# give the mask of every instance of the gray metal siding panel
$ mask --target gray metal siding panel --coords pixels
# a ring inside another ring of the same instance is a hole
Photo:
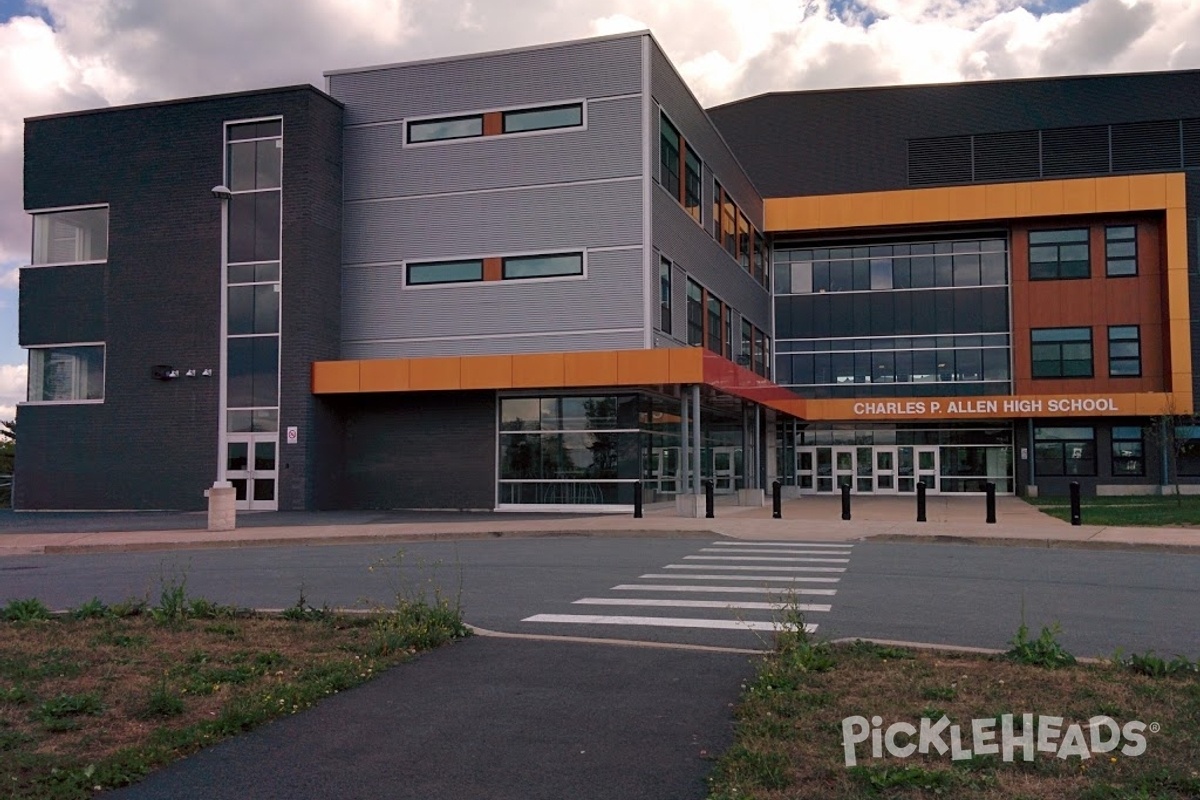
[[[347,129],[345,137],[347,171],[344,195],[347,200],[400,196],[634,176],[641,175],[641,97],[633,97],[588,104],[587,130],[566,130],[534,135],[488,137],[408,148],[403,147],[404,126],[400,124]]]
[[[389,358],[418,358],[438,356],[456,356],[643,349],[644,338],[640,328],[635,331],[598,333],[590,330],[554,334],[550,336],[522,336],[499,338],[465,338],[461,339],[409,342],[349,342],[344,347],[342,357],[346,359]]]
[[[346,204],[343,264],[395,262],[407,259],[427,259],[521,252],[546,252],[555,250],[640,245],[642,240],[642,185],[640,179],[605,183],[564,186],[544,186],[507,191]],[[636,290],[641,291],[640,275]]]
[[[716,241],[697,225],[670,195],[657,188],[654,193],[653,218],[654,245],[664,255],[673,261],[690,276],[765,332],[770,330],[770,298],[765,289],[740,267]],[[680,293],[681,305],[685,304],[685,295]]]
[[[535,347],[512,338],[400,343],[370,343],[362,340],[440,337],[459,337],[625,328],[642,328],[644,311],[641,292],[642,250],[638,249],[587,253],[587,279],[552,281],[505,281],[420,289],[402,289],[402,266],[348,267],[343,271],[343,357],[439,355],[596,349],[617,346],[600,334],[597,343],[574,341],[565,345],[552,336],[537,337]],[[629,334],[619,336],[624,343]]]
[[[653,99],[663,110],[704,163],[715,175],[755,227],[763,230],[763,200],[705,112],[679,77],[667,58],[655,43],[651,48],[651,82]],[[703,182],[703,216],[707,229],[712,230],[712,178],[706,176]],[[657,181],[658,172],[660,135],[658,116],[656,112],[651,128],[654,175]]]
[[[345,104],[347,125],[395,120],[410,116],[453,114],[500,107],[559,102],[573,98],[632,94],[641,92],[641,35],[618,39],[572,43],[552,48],[488,55],[469,59],[397,66],[354,73],[337,74],[329,76],[330,93]]]

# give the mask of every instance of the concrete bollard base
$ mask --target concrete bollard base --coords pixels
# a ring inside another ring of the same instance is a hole
[[[208,500],[208,531],[227,531],[236,529],[236,492],[233,486],[227,481],[218,481],[204,493]]]

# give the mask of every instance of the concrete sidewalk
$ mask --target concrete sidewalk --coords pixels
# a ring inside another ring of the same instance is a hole
[[[927,501],[927,523],[915,522],[915,501],[906,497],[854,497],[851,521],[841,521],[839,496],[794,498],[783,503],[782,519],[772,519],[771,507],[740,507],[718,503],[714,519],[679,518],[670,504],[648,507],[644,519],[634,519],[630,514],[581,515],[571,516],[464,512],[460,513],[411,512],[412,521],[405,521],[405,513],[279,514],[286,524],[272,525],[269,515],[242,516],[244,524],[232,532],[210,532],[201,528],[203,515],[164,515],[163,520],[174,528],[159,530],[97,530],[81,516],[77,531],[62,530],[61,516],[56,517],[58,532],[38,532],[34,513],[16,515],[21,524],[16,530],[0,527],[0,555],[41,554],[311,544],[334,544],[557,535],[656,536],[724,536],[741,539],[839,541],[878,539],[946,540],[996,544],[1173,549],[1200,547],[1200,529],[1084,526],[1075,527],[1044,514],[1016,497],[997,497],[997,524],[985,524],[983,498],[936,496]]]

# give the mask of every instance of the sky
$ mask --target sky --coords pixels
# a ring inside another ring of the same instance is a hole
[[[0,0],[0,317],[0,419],[12,419],[15,404],[25,396],[26,356],[17,343],[18,268],[29,261],[31,223],[22,203],[22,121],[26,116],[307,82],[323,87],[325,70],[501,49],[650,28],[703,104],[712,105],[769,91],[1171,69],[1200,68],[1200,0],[713,0],[208,0]]]

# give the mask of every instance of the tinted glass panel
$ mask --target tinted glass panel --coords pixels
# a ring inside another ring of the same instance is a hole
[[[280,219],[280,194],[277,190],[234,195],[229,202],[229,262],[272,261],[279,259]]]
[[[277,333],[279,329],[279,284],[254,284],[253,285],[231,286],[228,291],[228,333],[232,335],[264,333]]]
[[[282,139],[265,140],[233,143],[229,147],[229,188],[234,191],[276,188],[280,186]]]
[[[583,275],[583,259],[581,254],[561,254],[544,256],[512,257],[503,259],[503,278],[510,279]]]
[[[483,116],[475,115],[463,117],[414,122],[410,122],[408,126],[408,142],[413,143],[429,141],[475,137],[483,135]]]
[[[444,262],[421,264],[407,264],[407,284],[412,285],[422,285],[479,281],[483,280],[483,265],[481,260],[468,261]]]
[[[107,256],[109,210],[105,208],[91,208],[34,215],[32,265],[55,264],[105,260]]]
[[[104,367],[105,353],[103,345],[88,345],[67,347],[35,348],[29,350],[27,397],[30,402],[43,402],[97,400],[104,398]]]
[[[505,112],[503,116],[503,132],[508,133],[578,126],[582,125],[582,107],[579,103],[571,105]]]
[[[278,404],[278,336],[260,336],[258,337],[232,338],[228,340],[228,406],[235,407],[274,406]]]
[[[261,122],[232,125],[227,128],[227,137],[228,141],[280,136],[282,132],[282,124],[281,119]]]

